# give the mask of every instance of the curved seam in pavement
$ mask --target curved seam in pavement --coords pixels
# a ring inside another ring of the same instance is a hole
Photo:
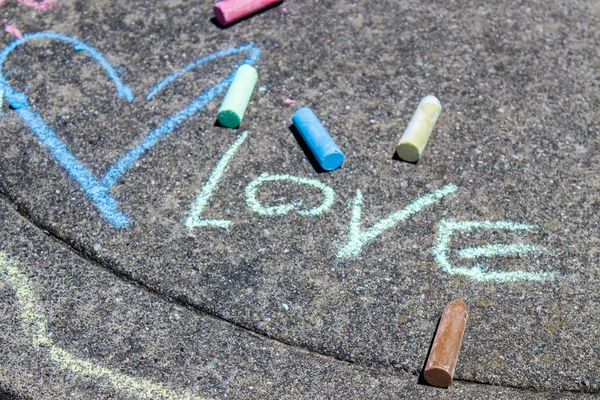
[[[125,273],[114,269],[107,262],[106,264],[92,253],[83,248],[74,241],[64,239],[51,228],[40,223],[7,194],[4,184],[0,181],[0,196],[11,205],[14,211],[43,234],[52,239],[80,258],[109,272],[123,282],[135,286],[151,295],[155,296],[169,303],[178,305],[195,313],[212,319],[218,322],[238,329],[254,337],[264,340],[268,340],[285,347],[289,347],[308,354],[349,365],[381,372],[386,372],[398,376],[400,371],[405,371],[404,375],[414,376],[422,371],[417,369],[410,372],[393,367],[363,364],[334,356],[330,354],[322,353],[309,347],[304,347],[272,336],[267,333],[242,325],[222,317],[199,305],[191,303],[185,299],[167,294],[160,290],[151,287],[137,280]],[[600,390],[593,391],[573,390],[562,388],[558,390],[546,390],[529,386],[516,386],[508,384],[497,385],[492,383],[459,378],[453,380],[465,384],[472,384],[507,388],[536,393],[559,393],[563,392],[593,394],[600,393]]]

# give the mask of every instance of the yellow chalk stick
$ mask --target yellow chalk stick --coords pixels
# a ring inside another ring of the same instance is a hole
[[[442,109],[440,101],[434,95],[428,95],[423,98],[419,104],[409,123],[396,147],[396,152],[401,159],[410,162],[415,162],[419,160]]]

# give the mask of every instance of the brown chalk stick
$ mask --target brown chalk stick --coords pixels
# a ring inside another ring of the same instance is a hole
[[[452,383],[453,375],[461,344],[466,324],[468,314],[466,305],[463,300],[458,299],[449,303],[444,309],[424,372],[424,377],[427,382],[433,386],[442,387],[448,387]]]

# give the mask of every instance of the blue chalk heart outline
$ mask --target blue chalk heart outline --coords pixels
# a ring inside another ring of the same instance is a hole
[[[122,82],[114,67],[94,48],[79,40],[63,34],[52,32],[38,32],[31,34],[27,34],[11,43],[0,52],[0,89],[4,91],[6,99],[42,143],[79,184],[94,203],[104,218],[115,227],[120,228],[128,226],[131,222],[130,218],[118,209],[117,201],[110,193],[110,189],[144,152],[150,149],[163,137],[173,132],[183,121],[202,110],[204,106],[225,90],[233,79],[237,68],[228,76],[196,97],[185,106],[168,117],[157,127],[151,131],[134,147],[126,153],[99,179],[69,150],[67,145],[61,140],[39,114],[32,109],[25,94],[17,91],[6,81],[3,70],[4,63],[8,55],[17,47],[31,40],[48,39],[71,43],[76,51],[86,51],[105,71],[116,87],[117,95],[130,103],[134,98],[133,90]],[[222,50],[196,60],[159,82],[145,97],[149,102],[158,92],[182,75],[191,70],[216,59],[243,52],[251,54],[238,65],[256,63],[260,56],[260,49],[252,43],[236,47]]]

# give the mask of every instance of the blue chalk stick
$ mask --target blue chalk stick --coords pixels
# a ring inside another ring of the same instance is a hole
[[[318,118],[310,108],[306,107],[297,110],[293,115],[292,120],[294,124],[320,165],[325,170],[333,170],[341,166],[344,159],[344,154],[336,144]]]

